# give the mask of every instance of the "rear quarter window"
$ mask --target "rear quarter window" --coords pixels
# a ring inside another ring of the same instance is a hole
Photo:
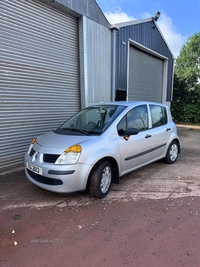
[[[165,107],[157,105],[150,105],[150,110],[152,122],[152,128],[154,128],[167,124],[168,121],[167,116],[167,112]]]

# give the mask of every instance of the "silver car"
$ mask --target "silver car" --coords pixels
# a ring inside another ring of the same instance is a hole
[[[89,189],[90,195],[100,198],[105,197],[108,193],[112,183],[119,183],[119,178],[124,175],[136,169],[158,160],[164,159],[166,163],[171,164],[176,161],[180,150],[180,144],[176,126],[172,119],[170,111],[168,106],[160,103],[138,101],[136,102],[121,102],[116,102],[100,103],[86,108],[76,114],[55,130],[33,139],[25,156],[25,172],[27,177],[31,182],[40,187],[54,192],[67,193]]]

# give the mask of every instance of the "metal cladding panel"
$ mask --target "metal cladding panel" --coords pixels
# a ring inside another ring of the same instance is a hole
[[[151,101],[162,102],[163,75],[163,60],[157,58],[141,51],[132,47],[130,48],[129,71],[129,77],[128,96],[128,100],[146,100]]]
[[[87,97],[85,87],[86,89],[87,85],[85,81],[85,64],[86,66],[87,62],[85,62],[85,56],[86,58],[84,51],[84,36],[83,38],[84,27],[83,23],[84,17],[80,17],[82,18],[79,18],[79,28],[78,26],[79,32],[79,55],[80,73],[80,90],[81,98],[81,109],[85,107],[86,105],[86,101]]]
[[[25,1],[21,0],[15,1],[2,0],[0,12],[1,21],[0,44],[0,107],[1,111],[0,116],[0,123],[1,127],[0,138],[0,170],[12,166],[17,165],[23,162],[23,156],[32,138],[48,131],[56,128],[65,120],[79,110],[80,106],[78,58],[78,38],[77,19],[57,11],[39,2],[29,0]]]
[[[154,22],[152,21],[127,26],[120,28],[117,34],[117,41],[116,48],[117,52],[116,83],[116,89],[127,89],[127,74],[128,68],[127,70],[128,63],[127,65],[128,53],[128,44],[129,46],[128,40],[131,39],[136,42],[168,58],[167,87],[167,91],[166,100],[171,101],[172,90],[173,70],[173,57]]]
[[[67,7],[69,13],[70,11],[75,13],[79,16],[83,16],[88,18],[108,28],[111,26],[107,19],[95,0],[56,0],[52,1],[46,0],[39,0],[45,2],[46,2],[50,5],[54,6],[64,11],[65,12]]]
[[[111,101],[111,31],[107,28],[97,23],[86,18],[83,18],[83,36],[84,50],[83,54],[85,55],[84,62],[84,71],[85,87],[83,91],[85,90],[86,99],[85,100],[87,105],[93,102],[106,101]]]

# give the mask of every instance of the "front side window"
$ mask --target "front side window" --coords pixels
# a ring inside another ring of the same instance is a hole
[[[147,107],[146,105],[142,105],[137,107],[136,107],[129,111],[123,118],[118,125],[117,128],[119,135],[123,135],[128,128],[135,128],[139,131],[143,131],[147,129],[148,129],[148,118]]]
[[[167,112],[165,107],[156,105],[150,105],[150,109],[152,122],[152,128],[158,127],[166,124],[167,122]]]

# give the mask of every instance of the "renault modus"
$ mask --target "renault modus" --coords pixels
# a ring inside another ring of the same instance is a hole
[[[172,119],[169,107],[163,104],[151,102],[123,102],[114,102],[102,103],[87,107],[79,112],[62,124],[59,128],[55,130],[33,139],[25,156],[25,172],[28,179],[33,183],[41,188],[55,192],[64,193],[69,193],[88,189],[91,195],[100,198],[105,197],[108,193],[112,183],[119,183],[120,177],[136,169],[161,159],[170,164],[174,163],[177,159],[180,148],[180,144],[176,126]]]

